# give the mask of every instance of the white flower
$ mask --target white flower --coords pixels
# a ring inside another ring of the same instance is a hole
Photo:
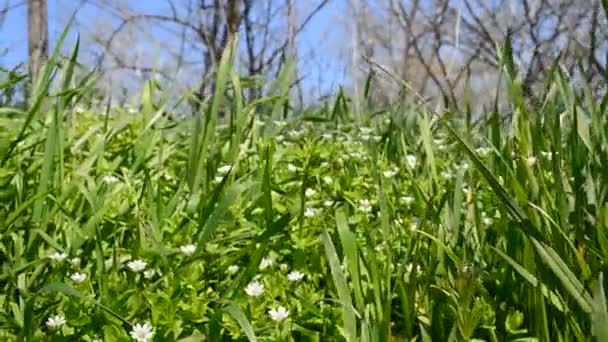
[[[363,135],[360,135],[360,139],[365,142],[369,141],[370,139],[370,135],[365,134],[361,134]]]
[[[225,165],[221,167],[220,166],[217,170],[217,173],[221,175],[224,175],[231,171],[232,167],[231,165]]]
[[[325,161],[321,163],[320,166],[324,168],[329,166],[329,163]]]
[[[492,218],[488,217],[484,215],[483,219],[482,217],[482,222],[486,225],[491,225],[493,222]]]
[[[536,157],[532,156],[528,156],[526,159],[526,164],[531,167],[535,165],[537,161]]]
[[[289,317],[289,310],[282,306],[277,307],[269,310],[269,315],[273,321],[282,321]]]
[[[96,338],[91,341],[93,342],[103,342],[103,340],[99,338]]]
[[[145,279],[151,279],[155,275],[155,271],[152,269],[147,269],[149,270],[145,270],[143,273]]]
[[[84,112],[86,110],[84,106],[80,105],[76,105],[74,108],[74,112],[78,114],[80,114]]]
[[[65,253],[56,252],[49,256],[49,257],[52,261],[57,262],[61,262],[67,259],[68,255]]]
[[[459,164],[459,169],[462,170],[466,171],[467,170],[469,169],[469,164],[465,162],[463,163],[460,165]]]
[[[154,335],[154,330],[152,326],[148,323],[147,322],[143,324],[144,325],[138,323],[134,325],[130,334],[131,337],[138,342],[146,342],[149,340],[151,340]]]
[[[290,130],[288,133],[290,137],[296,139],[302,136],[304,132],[302,131],[294,130]]]
[[[305,195],[308,199],[309,198],[313,197],[316,193],[316,191],[315,190],[311,188],[307,188],[305,191]]]
[[[286,126],[287,124],[287,122],[279,120],[275,120],[274,122],[273,120],[274,124],[278,127],[282,127],[281,128]]]
[[[553,153],[552,152],[548,152],[542,151],[540,152],[541,156],[542,156],[548,160],[551,161],[553,157]]]
[[[223,179],[223,176],[217,176],[214,178],[214,182],[217,183],[221,183]]]
[[[80,266],[81,262],[81,259],[79,257],[75,257],[69,260],[70,264],[72,264],[74,266]]]
[[[293,164],[289,163],[287,166],[288,171],[293,172],[297,172],[297,167]]]
[[[333,181],[332,177],[328,176],[324,176],[326,177],[323,177],[323,182],[328,185],[333,183]]]
[[[401,202],[406,205],[409,206],[413,203],[415,199],[411,196],[402,196],[400,199]]]
[[[371,213],[372,209],[372,206],[369,200],[367,199],[361,199],[359,202],[359,209],[364,213]]]
[[[56,330],[60,328],[64,325],[66,324],[66,320],[63,316],[59,315],[54,315],[56,316],[52,316],[47,319],[46,324],[49,328]]]
[[[449,180],[453,178],[453,174],[449,171],[443,171],[442,170],[441,175],[445,180]]]
[[[276,139],[276,141],[280,143],[284,141],[285,139],[285,137],[281,134],[279,135],[277,135],[275,139]]]
[[[77,272],[70,275],[70,279],[74,282],[76,283],[80,283],[84,282],[87,278],[87,275],[84,273]]]
[[[316,216],[316,212],[315,208],[309,207],[307,207],[304,212],[304,216],[308,218],[312,218],[312,217]]]
[[[273,265],[274,261],[273,259],[269,257],[264,257],[266,258],[263,258],[260,264],[260,269],[263,270],[264,270],[269,267]]]
[[[387,178],[392,178],[396,176],[398,174],[399,170],[399,169],[395,167],[395,168],[390,169],[383,172],[383,175]]]
[[[245,292],[251,297],[257,297],[261,296],[264,292],[264,285],[260,282],[256,280],[247,285],[245,289]]]
[[[147,266],[147,264],[145,261],[141,260],[137,259],[139,260],[128,261],[127,266],[131,271],[136,272],[140,272],[144,270]]]
[[[322,138],[327,140],[331,140],[333,136],[332,135],[331,133],[324,133],[323,135],[322,133]]]
[[[195,245],[191,244],[187,244],[180,247],[180,250],[184,255],[189,256],[190,256],[195,253],[195,252],[197,248]]]
[[[372,133],[372,129],[367,127],[360,127],[359,129],[360,133],[364,135],[368,135]]]
[[[376,142],[380,142],[382,140],[382,136],[375,135],[371,138]]]
[[[324,204],[325,207],[329,207],[333,206],[335,202],[332,200],[325,200],[323,204]]]
[[[413,154],[408,154],[406,157],[406,161],[408,165],[410,168],[414,168],[416,166],[417,160],[416,156],[412,155]]]
[[[413,269],[413,265],[414,264],[410,263],[406,266],[406,272],[408,275],[411,274],[411,273]],[[422,273],[422,270],[420,265],[417,265],[416,268],[416,274],[419,275]]]
[[[288,269],[288,265],[284,263],[280,264],[280,270],[284,272],[286,272]]]
[[[114,184],[118,182],[119,180],[118,178],[112,175],[105,175],[104,177],[103,175],[102,181],[110,185],[110,184]]]
[[[297,282],[303,279],[304,278],[304,274],[302,272],[296,271],[291,271],[287,276],[288,280],[292,282]]]
[[[480,155],[481,156],[486,156],[490,154],[491,151],[492,153],[492,149],[488,147],[480,147],[476,149],[476,153]]]
[[[227,270],[229,274],[235,274],[239,271],[240,267],[237,265],[233,265],[229,266]]]

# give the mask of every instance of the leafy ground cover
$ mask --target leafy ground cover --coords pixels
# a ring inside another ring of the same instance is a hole
[[[3,108],[0,156],[0,257],[0,337],[4,340],[51,341],[208,341],[231,340],[272,341],[571,341],[608,340],[608,314],[605,301],[603,272],[608,251],[608,168],[606,98],[597,96],[584,83],[575,87],[558,67],[553,71],[534,105],[523,100],[516,77],[505,72],[511,104],[510,113],[489,112],[475,121],[465,113],[435,113],[421,106],[400,104],[381,111],[355,112],[349,99],[341,92],[333,102],[301,116],[286,115],[289,67],[270,88],[277,96],[247,103],[242,95],[247,85],[232,68],[228,54],[217,71],[216,94],[199,112],[185,118],[165,114],[173,108],[162,85],[153,80],[144,85],[136,106],[107,107],[92,101],[95,81],[90,75],[75,77],[76,52],[59,63],[53,58],[26,111]]]

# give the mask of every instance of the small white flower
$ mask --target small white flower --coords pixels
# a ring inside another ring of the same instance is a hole
[[[150,340],[151,340],[154,335],[154,330],[152,326],[147,322],[143,324],[143,325],[139,323],[134,325],[130,334],[131,337],[138,342],[146,342]]]
[[[282,306],[277,307],[269,310],[269,315],[273,321],[282,321],[288,318],[289,316],[289,310]]]
[[[147,263],[145,261],[141,260],[137,259],[139,260],[128,261],[127,266],[131,271],[135,272],[139,272],[143,271],[147,267]]]
[[[406,161],[408,165],[410,168],[414,168],[416,166],[417,160],[416,156],[412,155],[413,154],[408,154],[406,157]]]
[[[291,172],[297,172],[297,167],[293,164],[289,163],[287,166],[287,170]]]
[[[277,135],[276,138],[275,138],[278,143],[282,143],[285,139],[284,135],[280,134],[281,135]]]
[[[323,204],[325,207],[329,207],[333,206],[335,202],[332,200],[325,200]]]
[[[307,188],[305,191],[305,196],[308,198],[312,198],[316,193],[316,191],[315,190],[311,188]]]
[[[84,282],[87,278],[87,276],[85,273],[77,272],[70,275],[70,279],[74,282],[76,283],[80,283]]]
[[[109,185],[117,183],[119,180],[118,178],[112,175],[106,175],[102,177],[103,182],[104,182]]]
[[[240,267],[237,265],[232,265],[227,268],[227,272],[230,274],[235,274],[239,271]]]
[[[47,319],[46,324],[49,328],[56,330],[60,328],[64,325],[66,324],[66,320],[63,316],[59,315],[54,315],[56,316],[52,316]]]
[[[493,219],[484,215],[484,217],[482,217],[482,221],[484,224],[489,226],[490,225],[493,223]]]
[[[402,196],[400,199],[401,203],[405,204],[405,205],[409,206],[413,203],[415,199],[411,196]]]
[[[245,292],[251,297],[257,297],[261,296],[264,292],[264,285],[260,282],[256,280],[247,285],[245,289]]]
[[[153,278],[155,274],[155,270],[151,269],[147,269],[149,270],[145,270],[143,273],[145,279],[149,279]]]
[[[323,182],[328,185],[332,184],[333,182],[333,181],[332,177],[328,176],[324,176],[326,177],[323,177]]]
[[[372,133],[372,129],[368,127],[360,127],[359,129],[360,133],[366,135],[370,135]]]
[[[371,138],[376,142],[380,142],[382,140],[382,136],[375,135]]]
[[[528,156],[526,159],[526,164],[531,167],[535,165],[537,161],[536,157],[532,156]]]
[[[449,171],[443,171],[442,170],[441,175],[444,180],[449,180],[453,178],[453,174]]]
[[[271,257],[267,257],[263,258],[260,264],[260,269],[263,270],[264,270],[269,267],[273,265],[274,261]]]
[[[214,178],[214,182],[219,184],[220,183],[222,182],[223,178],[223,176],[217,176]]]
[[[224,175],[231,171],[232,167],[231,165],[225,165],[223,166],[218,168],[217,173],[223,175]]]
[[[329,163],[325,161],[323,162],[319,165],[323,168],[325,168],[329,166]]]
[[[302,136],[304,132],[302,131],[294,130],[290,130],[288,133],[290,137],[296,139],[301,137]]]
[[[413,265],[414,264],[410,263],[406,266],[406,272],[408,275],[411,274],[411,273],[413,269]],[[421,266],[419,265],[417,265],[416,268],[416,275],[420,275],[422,272]]]
[[[323,135],[322,133],[322,138],[326,140],[331,140],[333,136],[331,133],[324,133]]]
[[[369,136],[371,135],[363,134],[361,136],[360,134],[360,139],[365,142],[369,141],[371,137]]]
[[[104,341],[100,338],[96,338],[91,341],[93,342],[102,342]]]
[[[304,216],[308,218],[312,218],[312,217],[316,216],[316,209],[311,207],[307,207],[304,212]]]
[[[467,171],[469,168],[470,167],[468,163],[465,162],[463,163],[460,165],[459,164],[459,169],[462,170]]]
[[[80,105],[76,105],[74,108],[74,112],[78,114],[81,114],[86,110],[84,106]]]
[[[68,256],[66,253],[65,253],[56,252],[49,256],[49,257],[52,261],[57,262],[62,262],[66,260]]]
[[[80,266],[81,263],[81,259],[79,257],[75,257],[69,260],[70,264],[73,264],[71,265],[78,267],[76,266]]]
[[[359,202],[359,209],[364,213],[371,213],[372,211],[372,206],[369,200],[367,199],[361,199]]]
[[[279,265],[279,267],[282,272],[286,272],[288,270],[289,266],[287,264],[283,263]]]
[[[190,256],[195,253],[195,252],[197,248],[194,244],[188,244],[183,246],[182,247],[181,245],[180,250],[184,255],[189,256]]]
[[[553,153],[552,152],[548,152],[542,151],[540,152],[541,156],[542,156],[548,160],[551,161],[553,157]]]
[[[480,147],[476,149],[476,153],[480,155],[481,156],[485,156],[489,155],[492,151],[492,149],[488,147]]]
[[[304,274],[302,272],[296,271],[291,271],[287,276],[288,280],[291,282],[297,282],[303,279],[304,278]]]
[[[398,174],[399,170],[398,168],[392,168],[383,172],[384,177],[388,178],[392,178],[396,176]]]
[[[279,120],[274,120],[276,121],[273,121],[276,126],[281,128],[286,126],[287,124],[287,122]]]

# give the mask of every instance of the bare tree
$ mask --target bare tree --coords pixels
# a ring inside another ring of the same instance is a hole
[[[41,69],[48,57],[48,48],[49,44],[48,37],[48,15],[47,0],[28,0],[28,5],[27,9],[28,15],[28,58],[29,70],[32,84],[36,85],[39,79]]]
[[[296,40],[315,15],[323,9],[330,0],[318,0],[307,3],[282,0],[167,0],[160,2],[166,7],[154,12],[142,10],[135,1],[104,0],[81,0],[81,6],[92,8],[106,15],[91,19],[81,15],[77,17],[78,25],[82,32],[84,44],[98,55],[97,64],[104,74],[123,78],[127,70],[137,75],[155,73],[161,77],[176,81],[178,85],[200,85],[196,95],[201,101],[214,84],[210,73],[219,61],[225,48],[237,33],[241,36],[238,44],[241,71],[251,77],[262,77],[274,75],[290,54],[298,55]],[[259,96],[262,89],[250,89],[249,96]],[[155,60],[153,56],[157,50],[161,56]]]
[[[376,62],[384,64],[403,79],[409,82],[421,94],[439,99],[444,105],[458,107],[464,100],[464,86],[467,79],[475,94],[484,94],[489,85],[496,86],[499,64],[498,49],[509,31],[512,37],[514,58],[519,70],[519,78],[524,89],[531,90],[542,81],[544,73],[558,61],[573,72],[582,60],[586,76],[591,82],[605,73],[604,53],[608,48],[608,24],[601,14],[600,0],[463,0],[459,1],[445,0],[386,0],[375,3],[365,17],[371,24],[360,24],[360,42],[369,45]],[[390,84],[379,82],[377,89],[383,94],[390,94]],[[474,96],[478,104],[483,104],[484,96]]]

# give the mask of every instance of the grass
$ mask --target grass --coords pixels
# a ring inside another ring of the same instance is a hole
[[[355,118],[348,97],[341,91],[333,103],[296,117],[288,111],[289,66],[270,87],[269,97],[250,102],[243,96],[247,85],[231,67],[233,57],[229,48],[216,72],[215,96],[189,117],[173,117],[168,87],[151,80],[143,86],[136,108],[91,104],[96,91],[94,75],[79,75],[76,49],[65,59],[55,52],[26,110],[1,108],[0,154],[0,336],[2,340],[47,341],[93,340],[128,341],[136,324],[150,323],[156,341],[250,340],[267,341],[607,341],[608,318],[603,274],[608,253],[608,145],[607,98],[594,94],[584,82],[578,87],[559,67],[550,72],[534,106],[524,100],[506,48],[503,56],[511,113],[490,112],[471,123],[471,113],[433,113],[427,108],[399,103],[379,111],[364,107],[362,118]],[[287,319],[273,321],[268,312],[281,306],[289,311]],[[64,316],[67,323],[55,329],[46,323],[54,314]],[[7,92],[24,80],[18,77],[2,86]],[[252,296],[252,283],[264,286],[261,296]],[[135,259],[146,262],[138,271]],[[178,102],[192,99],[186,93]],[[87,275],[83,281],[73,274]]]

